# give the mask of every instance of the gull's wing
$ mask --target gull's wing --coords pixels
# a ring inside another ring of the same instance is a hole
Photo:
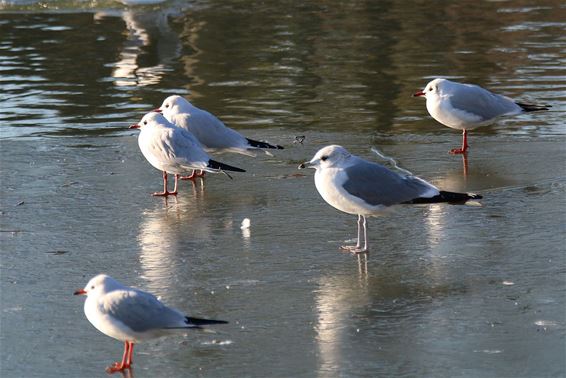
[[[166,132],[167,137],[163,141],[167,149],[171,151],[171,155],[174,161],[181,166],[193,169],[203,169],[207,167],[210,159],[207,153],[204,151],[199,142],[189,131],[179,128],[169,128]]]
[[[202,109],[194,108],[186,120],[188,130],[192,132],[195,136],[206,148],[215,149],[245,148],[250,147],[245,137],[236,131],[226,126],[214,115]]]
[[[517,114],[521,112],[521,108],[511,99],[507,97],[493,93],[476,85],[469,84],[451,83],[448,93],[443,94],[449,100],[452,107],[457,110],[472,114],[479,117],[481,123],[503,115],[510,114]]]
[[[113,318],[121,322],[135,332],[142,332],[159,329],[178,328],[192,328],[186,322],[185,316],[180,312],[161,303],[156,297],[149,293],[134,289],[127,289],[112,291],[103,296],[101,300],[101,310]]]
[[[347,178],[343,185],[344,189],[350,194],[361,199],[372,206],[376,206],[380,205],[389,206],[422,197],[432,197],[439,193],[438,189],[431,184],[415,176],[403,176],[379,164],[371,162],[352,156],[353,163],[344,168]]]

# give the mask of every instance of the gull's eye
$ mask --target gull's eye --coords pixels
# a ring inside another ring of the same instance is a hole
[[[147,125],[147,121],[144,121],[144,125]]]
[[[431,87],[430,86],[429,91],[432,91],[434,89]]]
[[[328,158],[328,156],[324,155],[326,156],[322,156],[321,159],[322,161],[326,161]]]
[[[169,104],[166,104],[165,107],[168,108],[169,106]]]
[[[95,287],[93,284],[91,287],[91,289],[92,291]]]

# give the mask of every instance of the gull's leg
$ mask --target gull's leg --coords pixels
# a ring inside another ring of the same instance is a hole
[[[175,174],[174,177],[174,187],[173,192],[168,192],[168,194],[173,195],[177,195],[178,191],[177,190],[178,184],[178,180],[180,175],[179,174]]]
[[[358,227],[357,232],[357,244],[354,246],[341,246],[340,249],[348,251],[357,253],[357,252],[361,251],[362,229],[363,226],[365,231],[365,217],[361,215],[358,215],[358,219],[357,224]]]
[[[449,152],[452,154],[466,154],[467,152],[468,146],[469,148],[467,141],[467,131],[465,128],[463,131],[462,143],[462,147],[458,149],[453,149]]]
[[[133,357],[134,343],[132,342],[128,342],[129,344],[129,351],[128,356],[126,362],[126,368],[130,368],[133,363]]]
[[[357,250],[358,249],[361,247],[362,233],[362,225],[364,229],[364,242],[366,242],[365,227],[365,217],[361,215],[359,215],[358,222],[358,240],[356,246]]]
[[[204,170],[199,170],[198,174],[197,172],[197,177],[204,177],[206,173]]]
[[[363,222],[364,240],[364,248],[362,249],[357,250],[356,253],[362,253],[367,252],[369,251],[368,247],[367,230],[367,221],[365,216],[362,216]]]
[[[198,172],[197,174],[197,170],[193,170],[191,174],[192,175],[186,176],[180,176],[180,179],[183,180],[193,180],[197,177],[201,177],[201,176]],[[202,170],[201,171],[202,173]]]
[[[179,175],[175,174],[175,183],[173,192],[168,192],[167,188],[168,184],[167,185],[168,180],[168,176],[166,171],[163,171],[163,183],[164,187],[163,192],[155,192],[151,195],[156,196],[161,196],[176,195],[177,193],[177,186],[178,176]]]
[[[167,172],[165,171],[162,172],[163,176],[163,185],[164,187],[163,192],[155,192],[151,195],[156,196],[166,196],[168,195],[167,188]]]
[[[112,365],[106,368],[106,372],[110,374],[123,370],[128,367],[127,364],[127,360],[130,353],[130,344],[127,340],[124,343],[124,351],[122,360],[120,363],[118,362],[113,363]]]

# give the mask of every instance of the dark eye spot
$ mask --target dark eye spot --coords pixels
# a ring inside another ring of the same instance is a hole
[[[93,284],[91,287],[91,290],[95,288],[95,286]]]
[[[168,108],[169,106],[169,104],[166,104],[165,107]]]
[[[328,158],[328,156],[322,156],[321,159],[322,161],[326,161]]]
[[[147,121],[144,121],[144,125],[147,125]]]
[[[431,87],[430,86],[429,91],[432,91],[434,89]]]

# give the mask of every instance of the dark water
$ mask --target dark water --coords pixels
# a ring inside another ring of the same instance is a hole
[[[0,2],[1,305],[0,336],[1,377],[105,377],[104,366],[121,356],[121,344],[97,332],[83,316],[82,300],[71,295],[92,276],[103,271],[126,283],[152,291],[169,304],[198,316],[222,317],[232,322],[212,333],[182,335],[136,346],[134,375],[139,377],[220,376],[284,377],[295,376],[566,377],[566,229],[566,153],[564,115],[566,101],[564,7],[559,1],[448,2],[404,1],[293,3],[234,1],[165,2],[159,5],[129,7],[113,1]],[[376,160],[372,146],[397,159],[399,164],[444,189],[477,191],[485,195],[480,206],[432,206],[401,208],[386,217],[370,219],[371,254],[365,259],[338,252],[337,246],[355,236],[355,217],[339,213],[324,203],[315,190],[311,172],[297,171],[296,166],[330,143],[342,144],[354,153]],[[249,170],[231,180],[216,175],[194,185],[183,181],[178,197],[165,200],[148,195],[160,187],[160,174],[143,159],[129,126],[171,93],[182,94],[250,137],[285,145],[274,157],[221,155],[222,160]],[[423,101],[410,96],[437,75],[475,83],[514,98],[552,104],[551,111],[512,118],[470,133],[471,152],[466,160],[445,153],[459,144],[460,135],[429,118]],[[244,217],[252,220],[249,233],[239,229]],[[292,144],[296,135],[306,135],[305,144]]]

